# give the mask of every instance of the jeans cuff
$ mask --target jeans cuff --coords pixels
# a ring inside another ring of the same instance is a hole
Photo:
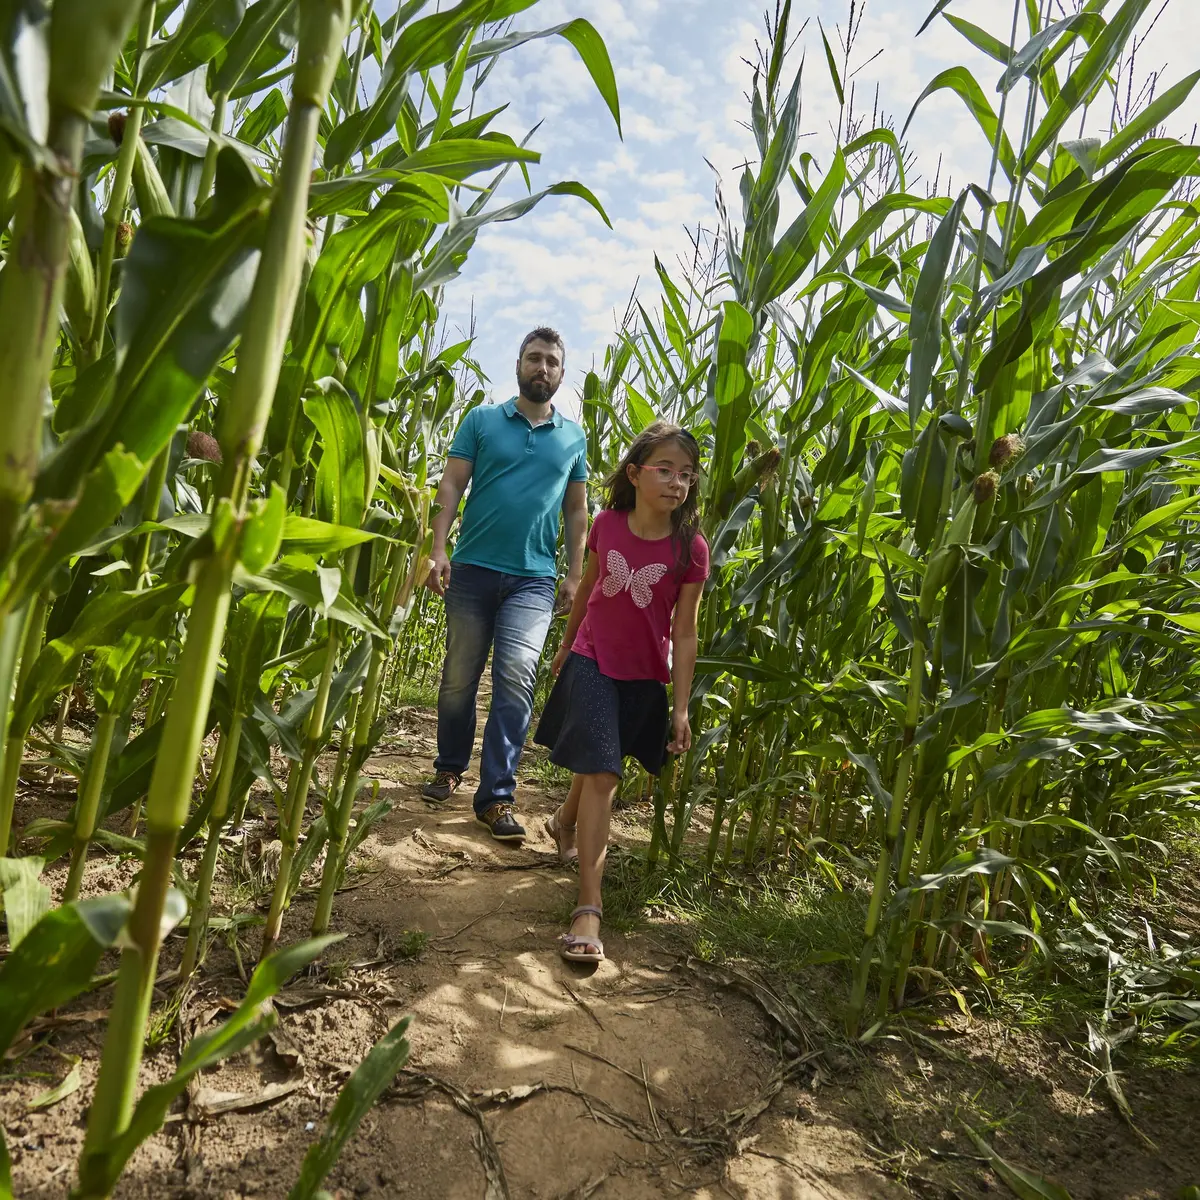
[[[509,795],[511,796],[489,797],[483,802],[477,798],[473,801],[473,807],[476,815],[481,816],[496,803],[516,805],[515,795]]]

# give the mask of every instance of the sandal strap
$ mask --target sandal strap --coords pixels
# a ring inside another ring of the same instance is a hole
[[[582,915],[594,915],[601,919],[603,915],[601,907],[592,905],[582,905],[575,908],[571,915],[572,922],[578,917]]]
[[[582,946],[594,946],[600,954],[604,953],[603,941],[596,937],[568,933],[560,935],[560,939],[568,950]]]

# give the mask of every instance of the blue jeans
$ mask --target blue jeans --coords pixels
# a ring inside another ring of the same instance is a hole
[[[476,725],[476,702],[479,683],[491,648],[493,693],[482,745],[479,788],[474,799],[475,812],[482,813],[497,802],[512,802],[516,784],[516,770],[530,724],[537,670],[553,611],[556,586],[555,579],[520,577],[466,564],[453,564],[446,596],[447,645],[438,701],[438,754],[434,769],[463,775],[470,759]]]

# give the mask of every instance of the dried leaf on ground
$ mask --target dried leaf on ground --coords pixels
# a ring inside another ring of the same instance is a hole
[[[811,1046],[804,1024],[803,1015],[790,1003],[760,980],[731,967],[718,967],[689,956],[682,965],[711,984],[740,991],[754,1000],[763,1011],[800,1050],[809,1050]]]
[[[192,1120],[202,1120],[230,1112],[254,1109],[271,1104],[291,1094],[303,1086],[304,1080],[302,1076],[286,1081],[268,1085],[258,1092],[228,1092],[200,1086],[190,1095],[188,1114]]]
[[[67,1074],[57,1086],[42,1093],[29,1102],[29,1108],[34,1109],[43,1109],[48,1108],[58,1103],[78,1090],[81,1085],[81,1057],[72,1055],[69,1060],[71,1065]]]

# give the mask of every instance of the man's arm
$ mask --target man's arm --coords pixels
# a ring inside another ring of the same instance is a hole
[[[450,529],[458,513],[460,502],[472,476],[473,462],[467,459],[448,456],[434,501],[438,510],[432,521],[433,542],[431,552],[432,567],[425,586],[442,597],[449,583],[451,566],[446,549],[446,544]]]
[[[586,483],[582,481],[569,481],[563,503],[565,539],[568,568],[566,579],[560,584],[557,605],[559,612],[570,611],[583,574],[584,556],[588,527],[588,516]]]

